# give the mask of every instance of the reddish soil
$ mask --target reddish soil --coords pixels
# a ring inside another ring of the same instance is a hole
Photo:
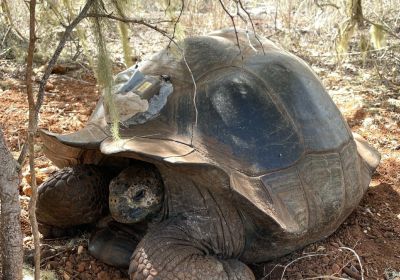
[[[363,80],[360,74],[350,73],[346,68],[334,69],[328,64],[314,63],[312,59],[308,60],[320,76],[354,131],[362,135],[382,153],[382,162],[374,176],[369,189],[361,203],[340,228],[330,237],[284,257],[268,263],[251,265],[259,279],[363,279],[384,279],[389,280],[400,279],[400,116],[400,107],[392,105],[390,99],[399,100],[398,88],[385,88],[379,78]],[[69,133],[83,127],[96,103],[99,95],[92,75],[81,68],[72,72],[52,76],[48,85],[45,100],[40,118],[40,127],[59,133]],[[43,269],[55,271],[61,279],[126,279],[126,272],[108,266],[97,261],[87,253],[88,236],[84,235],[70,240],[43,241],[42,252]],[[10,61],[0,60],[0,122],[10,149],[17,155],[25,138],[27,123],[27,106],[24,83],[20,78],[23,74],[21,67]],[[26,211],[30,192],[28,184],[29,180],[26,165],[23,170],[24,177],[21,183],[21,204],[23,209],[21,219],[25,236],[24,243],[27,263],[31,263],[32,238]],[[42,153],[39,140],[36,148],[37,154],[36,165],[39,181],[43,180],[55,169]]]

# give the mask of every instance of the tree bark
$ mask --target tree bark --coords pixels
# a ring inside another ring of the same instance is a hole
[[[1,243],[2,247],[1,256],[2,273],[3,279],[10,280],[18,280],[22,279],[23,254],[22,245],[22,236],[20,222],[20,210],[18,186],[19,182],[17,167],[17,163],[7,148],[4,139],[3,133],[0,127],[0,189],[1,211]]]
[[[350,15],[352,20],[358,24],[359,28],[362,28],[364,25],[364,19],[362,9],[362,0],[351,0],[350,3]]]

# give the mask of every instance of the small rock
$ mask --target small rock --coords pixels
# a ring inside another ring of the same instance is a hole
[[[331,242],[330,244],[335,247],[338,248],[339,248],[339,244],[335,242]]]
[[[85,271],[87,272],[82,273],[79,275],[82,280],[89,280],[93,279],[93,276],[89,273],[91,272]]]
[[[58,267],[59,265],[60,264],[56,261],[49,261],[47,264],[48,269],[51,270],[52,270]]]
[[[48,176],[48,175],[42,172],[38,169],[35,169],[35,175],[37,186],[38,186],[43,183]],[[26,180],[26,181],[30,186],[31,184],[31,175],[29,171],[27,173],[26,171],[23,175]]]
[[[55,249],[51,248],[45,248],[47,249],[42,250],[41,254],[41,258],[43,258],[43,259],[51,256],[57,253],[57,252]]]
[[[66,280],[70,280],[71,278],[71,277],[68,273],[64,271],[63,275],[63,279]]]
[[[323,246],[318,246],[317,250],[315,251],[320,252],[322,252],[326,250],[327,249]]]
[[[334,263],[332,266],[332,271],[333,269],[334,273],[338,273],[341,269],[341,268],[338,264]]]
[[[72,271],[73,266],[72,262],[68,261],[66,261],[65,266],[65,271],[70,272]]]
[[[78,264],[77,269],[78,272],[84,272],[85,270],[86,263],[84,262],[82,262]]]
[[[47,82],[45,86],[45,91],[50,91],[54,89],[55,87],[52,83],[48,82]]]
[[[109,272],[103,271],[99,272],[97,275],[97,279],[100,280],[106,280],[110,279],[110,277],[108,273]]]
[[[294,279],[303,279],[303,275],[299,272],[296,272],[294,275]]]
[[[386,238],[390,238],[394,237],[394,234],[391,232],[385,231],[387,232],[384,232],[383,236]]]
[[[95,273],[97,274],[100,270],[101,272],[101,266],[100,268],[97,264],[93,263],[92,265],[91,263],[91,270]]]
[[[27,236],[23,238],[23,243],[26,243],[33,240],[33,237],[31,236]]]
[[[322,263],[327,264],[328,264],[330,260],[329,259],[327,256],[324,256],[322,259]]]
[[[79,245],[77,251],[78,255],[82,254],[84,250],[84,248],[81,244],[80,247]]]
[[[69,262],[74,263],[76,263],[76,259],[75,256],[71,254],[71,256],[70,254],[68,258]]]
[[[26,184],[27,185],[24,185],[22,190],[24,194],[25,195],[31,197],[32,193],[32,189],[30,185]]]

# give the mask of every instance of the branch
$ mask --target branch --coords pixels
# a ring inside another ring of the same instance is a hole
[[[323,3],[319,3],[319,1],[318,0],[314,0],[315,5],[319,7],[322,11],[324,7],[332,7],[338,10],[341,9],[336,5],[334,4],[329,2]]]
[[[167,31],[164,30],[159,28],[155,25],[152,24],[148,22],[143,19],[138,19],[126,18],[115,16],[111,14],[101,14],[93,13],[89,13],[85,16],[88,17],[103,18],[107,18],[115,20],[126,23],[138,24],[143,25],[160,33],[164,36],[165,36],[171,40],[173,40],[173,38],[172,37],[168,35]]]
[[[74,28],[85,18],[88,11],[91,6],[96,0],[88,0],[85,5],[75,19],[66,27],[63,35],[60,40],[56,49],[53,54],[41,79],[39,83],[39,89],[36,102],[34,120],[36,125],[35,126],[34,133],[36,134],[37,129],[38,117],[40,110],[41,106],[43,102],[45,90],[45,86],[49,77],[50,77],[52,71],[69,37]],[[21,166],[25,160],[27,153],[27,145],[24,144],[22,150],[18,159],[18,162]]]
[[[279,279],[283,280],[284,278],[285,273],[288,267],[292,264],[302,259],[307,258],[321,256],[325,256],[328,254],[310,254],[297,258],[294,260],[290,262],[286,265],[285,266],[281,275],[281,278]]]
[[[3,47],[8,35],[9,35],[9,34],[11,30],[11,26],[9,26],[1,42],[1,47]]]
[[[347,247],[343,246],[338,249],[344,249],[349,251],[352,252],[357,259],[358,262],[360,266],[361,275],[360,275],[362,280],[364,280],[364,272],[361,260],[359,256],[354,249]]]
[[[29,163],[31,179],[31,184],[32,194],[29,203],[29,216],[32,232],[34,243],[34,276],[35,280],[40,280],[40,239],[36,217],[37,187],[35,171],[35,153],[34,149],[35,139],[35,132],[37,128],[37,122],[35,122],[35,105],[32,86],[33,64],[33,57],[35,49],[36,36],[35,31],[35,16],[36,0],[30,0],[29,5],[29,42],[27,58],[26,79],[26,88],[29,107],[29,115],[28,134],[27,141],[29,149]]]
[[[61,53],[70,34],[80,21],[84,18],[90,7],[96,0],[88,0],[84,7],[72,23],[65,28],[65,31],[51,59],[50,60],[39,84],[39,90],[37,96],[36,105],[34,99],[32,85],[33,55],[35,47],[36,36],[35,35],[35,14],[36,0],[31,0],[29,3],[30,19],[30,34],[28,54],[26,77],[27,92],[29,108],[29,124],[27,142],[25,143],[18,160],[19,164],[22,165],[26,157],[28,146],[29,148],[29,164],[30,168],[32,193],[29,205],[29,215],[34,242],[35,251],[34,255],[35,269],[35,279],[40,280],[40,243],[37,220],[36,219],[36,212],[37,190],[34,161],[35,157],[34,145],[38,124],[38,118],[41,106],[43,102],[45,90],[45,86],[50,75],[58,58]]]
[[[363,20],[368,23],[372,25],[378,26],[382,28],[382,30],[383,30],[390,35],[400,40],[400,36],[395,33],[385,24],[387,26],[385,26],[382,24],[378,24],[364,17]]]
[[[5,18],[8,22],[10,26],[14,31],[20,38],[21,39],[25,42],[29,41],[19,32],[19,31],[15,26],[9,7],[7,0],[3,0],[1,3],[1,5],[3,9]]]
[[[237,0],[237,1],[239,4],[241,8],[246,14],[251,24],[253,32],[255,37],[259,43],[263,51],[263,54],[265,54],[265,51],[262,43],[257,34],[251,17],[249,12],[245,9],[241,1],[242,0]],[[246,23],[248,22],[244,20]]]
[[[242,53],[239,41],[238,34],[234,18],[227,9],[223,3],[222,0],[217,0],[219,1],[221,6],[225,12],[230,18],[234,28],[237,44],[238,48],[240,52],[241,55]],[[243,55],[242,58],[243,60]]]
[[[173,33],[172,35],[172,39],[175,39],[175,35],[177,26],[183,13],[184,7],[184,0],[181,0],[181,8],[180,13],[178,17],[174,23]],[[168,48],[169,48],[172,41],[171,39],[167,47]]]

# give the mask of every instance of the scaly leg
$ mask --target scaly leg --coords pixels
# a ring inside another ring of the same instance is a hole
[[[216,256],[214,250],[207,244],[195,237],[198,234],[193,234],[194,228],[189,227],[194,223],[188,223],[184,220],[176,221],[167,221],[163,223],[158,227],[149,232],[138,245],[131,259],[129,273],[132,280],[151,280],[160,279],[164,280],[169,279],[173,280],[177,279],[182,280],[251,280],[255,279],[251,270],[243,263],[236,259],[232,259]]]
[[[38,200],[36,212],[40,227],[39,229],[45,237],[60,237],[64,235],[69,235],[73,230],[81,225],[93,223],[100,219],[108,211],[108,186],[110,179],[101,167],[90,165],[80,165],[64,168],[58,171],[39,187],[38,192]]]

